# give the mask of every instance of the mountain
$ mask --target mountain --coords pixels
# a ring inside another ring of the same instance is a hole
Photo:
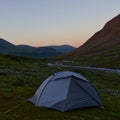
[[[9,53],[13,52],[14,48],[15,50],[15,45],[11,43],[10,43],[5,40],[1,38],[0,39],[0,53]]]
[[[52,48],[61,53],[64,53],[69,52],[74,50],[75,48],[69,45],[63,45],[59,46],[46,46]]]
[[[26,45],[17,45],[18,50],[19,49],[17,53],[19,55],[25,56],[40,57],[51,57],[65,53],[69,52],[75,49],[75,48],[69,45],[54,46],[50,46],[38,47],[34,47]]]
[[[62,57],[65,58],[71,58],[72,55],[72,58],[78,58],[78,57],[92,54],[101,52],[107,50],[112,49],[118,47],[120,47],[120,14],[114,18],[106,23],[104,27],[99,31],[94,34],[90,39],[81,46],[68,54],[67,54],[63,57],[62,55],[61,59]]]
[[[5,40],[1,38],[0,39],[0,48],[8,47],[13,46],[15,46],[13,44],[8,42]]]
[[[26,45],[15,45],[11,43],[10,43],[7,41],[1,38],[0,39],[0,53],[4,53],[9,54],[22,56],[33,57],[37,57],[37,58],[39,57],[46,58],[55,56],[65,53],[69,52],[75,49],[74,47],[68,45],[56,46],[50,46],[38,47],[34,47]]]

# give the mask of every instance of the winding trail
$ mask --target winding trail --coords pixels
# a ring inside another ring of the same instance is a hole
[[[87,70],[91,70],[100,71],[109,72],[116,73],[120,75],[120,69],[116,69],[102,68],[93,67],[85,66],[75,66],[67,65],[59,64],[53,63],[55,64],[49,63],[48,62],[48,66],[57,67],[71,68],[76,69]]]

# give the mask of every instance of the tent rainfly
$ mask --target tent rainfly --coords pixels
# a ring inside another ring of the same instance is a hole
[[[102,108],[104,108],[100,98],[95,89],[87,79],[81,75],[80,74],[68,71],[61,71],[63,72],[54,73],[56,74],[52,75],[45,80],[39,87],[32,98],[28,99],[37,106],[52,108],[63,112],[66,111],[87,107],[91,107],[94,106]]]

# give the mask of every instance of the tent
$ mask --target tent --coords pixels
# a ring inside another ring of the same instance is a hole
[[[103,108],[103,105],[100,98],[95,89],[87,79],[81,75],[73,72],[67,71],[63,71],[54,74],[47,78],[39,87],[32,98],[28,99],[37,106],[52,108],[63,112],[66,111],[67,111],[80,108],[89,107],[95,106]]]

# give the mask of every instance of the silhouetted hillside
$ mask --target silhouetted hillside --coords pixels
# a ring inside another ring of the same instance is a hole
[[[5,40],[0,38],[0,53],[10,54],[15,55],[24,56],[31,57],[35,57],[40,58],[38,57],[46,58],[56,56],[64,53],[69,52],[75,49],[74,47],[68,45],[56,46],[50,46],[38,47],[34,47],[26,45],[15,45],[11,43],[9,43],[9,42]]]
[[[15,46],[14,44],[10,43],[5,40],[1,38],[0,39],[0,53],[10,53],[14,51],[16,47]]]

